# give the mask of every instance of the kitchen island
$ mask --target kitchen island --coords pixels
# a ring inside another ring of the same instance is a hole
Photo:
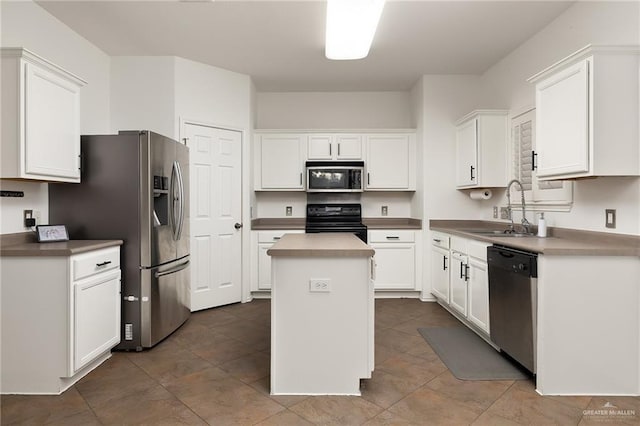
[[[360,395],[360,379],[370,378],[374,363],[374,292],[372,278],[372,257],[375,251],[352,234],[344,233],[322,233],[318,234],[287,234],[266,252],[272,258],[271,327],[271,395]]]

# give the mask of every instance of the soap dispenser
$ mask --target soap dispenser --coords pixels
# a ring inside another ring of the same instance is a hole
[[[546,237],[547,235],[547,228],[546,221],[544,217],[544,213],[540,213],[540,217],[538,221],[538,229],[537,236],[540,237]]]

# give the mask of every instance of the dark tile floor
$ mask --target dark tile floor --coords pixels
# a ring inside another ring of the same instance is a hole
[[[553,425],[630,424],[640,424],[640,398],[592,397],[542,397],[535,393],[533,383],[529,381],[462,381],[455,379],[418,332],[417,327],[457,325],[457,321],[436,303],[423,303],[414,299],[382,299],[376,301],[376,366],[372,379],[363,382],[362,397],[321,396],[317,397],[269,396],[270,305],[268,300],[257,300],[247,304],[237,304],[195,313],[183,327],[152,350],[139,353],[119,352],[60,396],[1,396],[1,424],[48,424],[71,425],[126,424],[168,425],[179,424],[242,425],[434,425]],[[606,402],[627,410],[635,410],[636,415],[625,418],[612,418],[584,414],[586,410],[600,410]]]

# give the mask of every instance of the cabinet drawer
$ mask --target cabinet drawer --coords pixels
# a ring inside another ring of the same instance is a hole
[[[74,281],[99,273],[119,268],[120,264],[120,251],[119,247],[114,247],[112,248],[102,249],[78,255],[71,257]]]
[[[467,245],[467,253],[469,256],[486,262],[487,258],[487,247],[491,246],[491,244],[477,241],[469,241]]]
[[[432,232],[431,235],[431,241],[432,245],[446,249],[449,249],[450,245],[450,237],[449,235],[437,232]]]
[[[456,237],[457,236],[452,236],[450,240],[450,244],[451,250],[457,251],[461,253],[465,253],[466,254],[468,250],[468,244],[470,241],[464,238]]]
[[[392,242],[415,242],[415,232],[407,230],[400,230],[396,231],[392,230],[376,230],[374,231],[369,231],[369,237],[368,235],[369,242],[373,243]]]
[[[302,233],[305,231],[299,230],[286,230],[282,231],[262,231],[258,232],[258,243],[274,243],[280,240],[282,236],[288,233]]]

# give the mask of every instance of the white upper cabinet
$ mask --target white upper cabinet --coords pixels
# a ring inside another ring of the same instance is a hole
[[[415,135],[407,134],[375,134],[366,135],[366,175],[365,190],[415,190],[416,180],[416,158]]]
[[[307,135],[292,133],[284,134],[255,134],[255,190],[278,191],[304,191],[304,162],[306,154]]]
[[[42,181],[80,182],[80,88],[87,82],[25,49],[19,48],[2,48],[2,133],[1,152],[2,178],[26,179]]]
[[[415,133],[402,130],[397,132],[383,131],[376,133],[340,132],[320,133],[309,130],[276,131],[263,130],[254,132],[254,190],[259,191],[305,191],[305,161],[345,161],[364,160],[366,172],[364,190],[369,191],[414,191],[416,186],[416,152]]]
[[[528,79],[536,85],[537,178],[543,180],[552,180],[598,176],[640,176],[639,115],[638,95],[639,83],[638,76],[639,70],[640,46],[616,47],[588,46]]]
[[[456,123],[456,184],[458,188],[466,188],[505,187],[508,182],[508,162],[507,158],[508,148],[508,111],[500,110],[477,110],[465,116]]]
[[[363,146],[362,136],[358,134],[310,134],[308,137],[308,151],[307,160],[362,160],[362,144]]]
[[[537,154],[535,124],[535,109],[530,109],[514,116],[511,121],[512,177],[519,180],[522,184],[524,190],[527,203],[549,206],[570,205],[573,199],[573,182],[560,180],[542,181],[537,178]]]

